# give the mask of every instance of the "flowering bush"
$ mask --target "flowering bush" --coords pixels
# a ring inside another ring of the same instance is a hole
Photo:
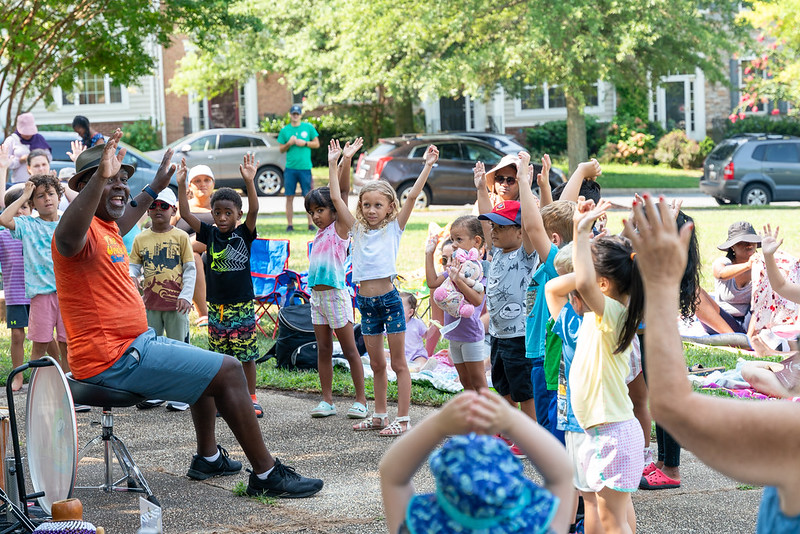
[[[673,130],[662,137],[659,141],[654,155],[656,160],[673,168],[681,168],[686,169],[699,167],[702,163],[703,158],[700,146],[696,141],[688,138],[683,130]]]
[[[638,117],[632,117],[622,118],[618,117],[609,127],[605,147],[600,151],[599,160],[604,163],[645,164],[653,163],[653,155],[658,137],[663,131],[658,124],[648,122]]]

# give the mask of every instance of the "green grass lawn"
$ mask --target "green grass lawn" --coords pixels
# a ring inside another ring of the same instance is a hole
[[[663,166],[642,165],[638,166],[615,164],[604,164],[602,174],[599,180],[603,188],[626,188],[655,190],[660,189],[683,188],[697,188],[703,170],[689,170],[673,169]]]

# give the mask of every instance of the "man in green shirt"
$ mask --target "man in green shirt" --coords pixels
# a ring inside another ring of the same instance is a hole
[[[320,147],[319,135],[313,125],[306,121],[301,121],[302,109],[300,105],[295,104],[290,109],[290,124],[283,127],[278,136],[277,140],[280,145],[280,151],[286,153],[286,165],[284,173],[284,189],[286,200],[287,231],[293,231],[293,203],[298,182],[304,197],[310,190],[312,183],[312,174],[311,149]],[[310,215],[308,215],[308,230],[314,230]]]

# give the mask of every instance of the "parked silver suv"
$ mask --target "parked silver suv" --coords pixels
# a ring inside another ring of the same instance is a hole
[[[718,204],[737,203],[747,205],[766,205],[773,201],[800,201],[800,137],[754,133],[752,134],[739,134],[720,143],[707,157],[704,164],[704,175],[700,182],[700,191],[714,197]]]

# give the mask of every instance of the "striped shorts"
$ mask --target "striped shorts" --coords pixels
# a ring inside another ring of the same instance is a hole
[[[312,289],[311,294],[311,314],[312,324],[317,325],[327,325],[334,329],[338,329],[343,327],[350,323],[354,323],[354,314],[352,301],[347,289],[335,289],[319,290]]]
[[[634,418],[621,422],[601,424],[585,430],[587,438],[580,446],[576,459],[585,474],[584,481],[591,490],[596,492],[606,487],[617,491],[632,492],[638,489],[644,466],[644,436],[638,420]]]

